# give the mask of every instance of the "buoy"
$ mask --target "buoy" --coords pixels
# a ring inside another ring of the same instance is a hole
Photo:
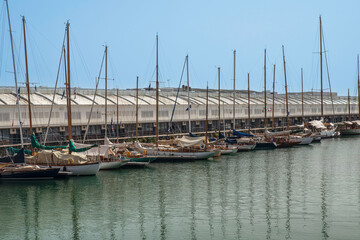
[[[200,149],[205,149],[205,147],[206,147],[204,143],[203,143],[201,144],[200,145]]]

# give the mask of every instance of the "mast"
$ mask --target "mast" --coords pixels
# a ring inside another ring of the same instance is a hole
[[[322,70],[323,72],[322,63],[322,25],[321,16],[319,16],[320,26],[320,72],[321,88],[321,115],[322,119],[324,117],[323,108],[323,74]]]
[[[138,140],[138,82],[139,78],[137,75],[136,90],[136,140]]]
[[[26,84],[28,96],[28,105],[29,117],[30,131],[30,135],[31,137],[33,133],[32,126],[32,118],[31,107],[30,90],[28,66],[27,51],[26,39],[25,24],[25,18],[23,15],[22,20],[23,24],[24,40],[25,59],[26,73]]]
[[[220,108],[221,108],[220,105],[220,67],[218,67],[218,130],[220,134],[221,130],[221,123]]]
[[[289,118],[288,101],[287,86],[286,69],[285,57],[284,50],[284,46],[282,45],[283,58],[284,68],[285,83],[285,87],[286,101],[286,112],[287,126],[287,130],[289,130]]]
[[[264,129],[268,128],[267,127],[267,110],[266,93],[266,48],[264,51]]]
[[[117,133],[117,143],[119,143],[119,102],[118,104],[119,96],[119,89],[117,89],[117,122],[116,126],[117,125],[116,129]]]
[[[360,118],[360,84],[359,69],[359,53],[358,55],[358,107],[359,111],[358,109],[359,113],[359,120]]]
[[[70,52],[69,33],[69,27],[70,25],[69,20],[66,25],[67,39],[67,85],[66,83],[67,91],[67,101],[68,125],[68,134],[69,142],[72,138],[72,126],[71,107],[71,96],[70,71]]]
[[[275,105],[275,96],[274,98],[275,92],[275,65],[274,63],[273,78],[273,91],[272,106],[272,129],[274,129],[275,125],[274,119]]]
[[[349,87],[348,89],[348,107],[349,121],[351,121],[351,111],[350,104],[350,100]]]
[[[206,98],[206,118],[205,133],[205,144],[207,144],[208,140],[208,85],[207,83]]]
[[[11,26],[9,11],[8,2],[9,1],[5,0],[6,2],[7,11],[8,17],[9,29],[11,45],[12,53],[13,66],[14,74],[15,84],[17,99],[17,105],[19,116],[19,125],[20,133],[21,147],[23,148],[24,146],[22,132],[22,124],[20,107],[19,98],[20,96],[18,90],[17,77],[16,72],[15,57],[14,50],[12,33]]]
[[[233,51],[234,59],[234,65],[233,74],[234,78],[233,87],[233,128],[235,131],[235,125],[236,127],[235,122],[235,100],[236,96],[235,95],[235,78],[236,62],[236,50]]]
[[[107,137],[107,47],[109,46],[105,45],[105,140]]]
[[[159,135],[159,129],[158,116],[158,112],[159,104],[158,106],[159,96],[159,89],[158,72],[158,35],[156,35],[156,148],[158,147]]]
[[[301,68],[301,87],[302,95],[301,93],[302,101],[302,117],[303,123],[305,123],[304,114],[304,99],[303,84],[303,68]]]
[[[187,87],[188,103],[188,115],[189,133],[191,132],[191,115],[190,110],[191,112],[190,103],[190,97],[189,82],[189,75],[188,60],[188,54],[186,57],[187,74]]]
[[[248,75],[248,125],[249,135],[250,133],[250,127],[251,129],[250,124],[250,81],[249,72]]]

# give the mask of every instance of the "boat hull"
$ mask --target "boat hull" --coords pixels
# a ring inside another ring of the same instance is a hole
[[[202,152],[177,152],[159,151],[154,151],[149,153],[152,153],[150,154],[156,157],[156,159],[154,162],[168,161],[172,162],[173,161],[186,161],[203,160],[207,159],[213,156],[220,151]]]
[[[249,145],[238,145],[238,152],[247,151],[253,150],[256,146],[256,144],[250,145],[252,144],[247,144]]]
[[[59,168],[51,168],[49,169],[39,169],[31,171],[6,171],[0,172],[0,179],[3,180],[41,180],[52,179],[57,176],[58,172],[59,172]]]
[[[272,142],[257,142],[255,147],[254,150],[266,150],[275,149],[277,147],[276,143]]]
[[[221,155],[228,155],[235,154],[238,150],[238,148],[233,148],[235,149],[227,149],[221,150]]]
[[[341,129],[340,132],[341,135],[344,136],[359,135],[360,135],[360,129]]]
[[[117,169],[126,164],[128,162],[120,161],[108,161],[110,162],[103,161],[105,162],[100,162],[100,170],[106,170]]]
[[[96,175],[98,172],[100,168],[100,163],[98,162],[94,163],[81,164],[73,165],[52,165],[49,167],[54,168],[58,168],[61,170],[59,171],[71,172],[70,176],[87,176]],[[43,167],[46,167],[50,165],[48,165],[43,165]],[[39,166],[41,166],[40,163]]]

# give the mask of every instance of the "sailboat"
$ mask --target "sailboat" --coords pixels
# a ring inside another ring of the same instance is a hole
[[[104,141],[104,145],[99,145],[98,147],[92,148],[83,153],[90,159],[96,161],[96,160],[100,161],[100,170],[104,170],[115,169],[119,168],[124,165],[130,160],[116,153],[115,146],[108,140],[107,135],[108,130],[107,127],[107,98],[108,100],[107,93],[107,63],[108,47],[109,46],[105,45],[104,56],[102,61],[98,79],[96,86],[96,89],[93,100],[89,116],[88,123],[84,136],[84,143],[86,138],[87,132],[90,122],[96,95],[101,73],[104,60],[105,60],[105,126]],[[80,148],[85,147],[89,147],[92,145],[83,143],[83,144],[78,143],[74,143],[75,146]]]
[[[183,161],[207,159],[213,156],[218,151],[208,151],[204,148],[206,148],[203,137],[193,138],[188,136],[184,136],[181,138],[176,139],[172,141],[167,141],[163,144],[159,146],[159,120],[158,116],[159,110],[159,82],[158,47],[158,35],[156,35],[156,135],[155,146],[151,147],[146,147],[142,146],[139,142],[136,142],[137,148],[141,153],[145,153],[152,156],[156,157],[156,161]]]
[[[353,135],[360,135],[360,111],[358,112],[359,120],[351,121],[350,102],[350,96],[348,91],[348,105],[349,117],[349,121],[347,121],[343,122],[343,126],[340,129],[340,134],[344,136]],[[359,67],[359,55],[357,55],[357,68],[358,80],[357,84],[358,92],[358,103],[359,111],[360,109],[360,92],[359,94],[360,86]]]
[[[323,57],[322,58],[323,51],[323,47],[322,47],[324,39],[323,38],[322,27],[322,23],[321,16],[319,16],[320,37],[319,39],[320,41],[320,70],[321,96],[321,120],[314,120],[310,122],[309,122],[307,126],[313,130],[315,134],[315,136],[318,136],[322,138],[330,138],[335,136],[336,127],[331,123],[324,123],[324,116],[323,95],[323,69],[322,65]]]
[[[55,169],[47,168],[41,169],[39,166],[26,164],[25,160],[23,139],[22,130],[21,112],[20,109],[19,96],[16,71],[14,49],[13,44],[13,40],[11,28],[10,16],[9,12],[8,1],[6,0],[6,5],[8,18],[10,38],[11,44],[13,65],[14,73],[15,87],[17,95],[17,105],[19,116],[19,122],[21,145],[21,149],[16,155],[12,157],[8,157],[0,158],[1,165],[0,166],[0,180],[24,180],[47,179],[51,179],[58,175],[59,169]],[[26,49],[25,26],[25,17],[23,17],[24,36],[25,44],[25,57],[26,55]],[[27,58],[26,60],[26,67],[27,83],[28,81],[28,77]]]
[[[101,164],[97,161],[89,161],[84,154],[77,153],[79,152],[84,152],[95,145],[81,149],[77,149],[71,142],[72,138],[72,130],[71,107],[70,72],[70,54],[69,31],[70,24],[71,23],[67,22],[66,27],[66,31],[65,35],[67,40],[67,62],[66,64],[65,47],[65,36],[61,54],[61,58],[64,57],[65,67],[66,88],[67,92],[66,97],[67,103],[68,129],[69,147],[65,146],[45,146],[38,143],[34,135],[31,136],[32,147],[41,150],[34,156],[26,157],[26,161],[29,163],[36,164],[42,167],[47,167],[58,168],[62,171],[66,172],[73,176],[88,175],[95,175],[99,170]],[[49,116],[49,124],[50,122],[51,113]]]

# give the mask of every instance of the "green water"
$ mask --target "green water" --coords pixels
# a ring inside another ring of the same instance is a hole
[[[281,149],[243,153],[214,160],[172,164],[162,163],[143,169],[121,169],[113,171],[103,171],[93,177],[82,177],[40,182],[0,182],[0,239],[360,239],[360,138],[328,139],[319,144],[288,149]]]

